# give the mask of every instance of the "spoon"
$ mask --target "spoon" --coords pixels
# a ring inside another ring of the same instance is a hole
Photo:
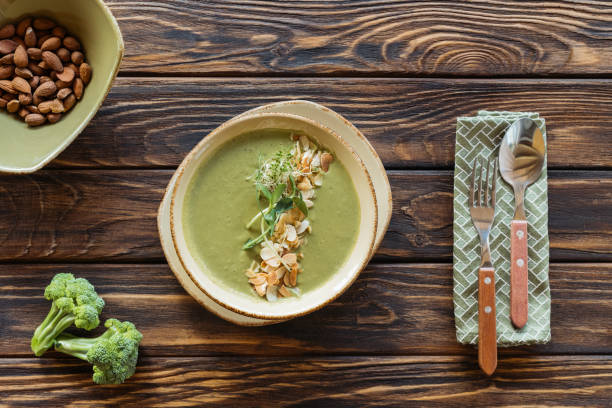
[[[526,188],[540,177],[545,159],[546,149],[542,133],[533,120],[527,118],[523,118],[514,122],[507,130],[501,144],[499,154],[499,166],[502,177],[514,189],[515,203],[515,211],[511,226],[511,320],[514,326],[520,329],[526,324],[528,317],[528,244],[527,223],[524,206],[524,196]]]

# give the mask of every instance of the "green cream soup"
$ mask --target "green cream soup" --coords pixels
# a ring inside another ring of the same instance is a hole
[[[249,239],[259,235],[259,229],[246,230],[246,224],[260,209],[252,176],[259,164],[260,154],[265,160],[279,150],[289,150],[293,145],[288,131],[276,130],[265,130],[248,133],[235,138],[224,145],[208,160],[201,165],[189,185],[184,203],[183,220],[186,238],[190,251],[198,263],[209,272],[215,283],[258,298],[245,276],[245,271],[257,257],[260,246],[247,250],[242,249],[243,244]],[[307,235],[307,240],[300,250],[304,255],[301,265],[303,272],[299,274],[297,287],[303,292],[314,289],[324,283],[343,263],[353,248],[357,238],[360,219],[360,210],[356,191],[347,171],[339,161],[335,159],[323,179],[323,185],[316,189],[316,197],[308,215],[312,228],[312,233]]]

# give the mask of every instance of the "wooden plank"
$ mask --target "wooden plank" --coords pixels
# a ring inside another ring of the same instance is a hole
[[[547,120],[549,163],[551,168],[612,167],[612,151],[608,143],[612,138],[612,80],[451,80],[429,79],[416,80],[394,79],[287,79],[245,79],[119,78],[102,109],[87,130],[54,162],[54,166],[119,167],[176,167],[192,147],[213,129],[238,114],[261,105],[288,99],[308,99],[324,104],[346,116],[369,138],[386,166],[393,168],[453,168],[456,117],[474,114],[481,109],[520,111],[537,111]]]
[[[612,8],[609,3],[594,1],[552,1],[545,3],[513,1],[495,2],[408,2],[404,1],[330,2],[319,0],[304,2],[264,2],[253,0],[215,1],[177,0],[158,2],[112,0],[108,3],[119,20],[126,42],[125,71],[154,73],[209,74],[266,74],[275,73],[342,74],[467,75],[533,75],[574,74],[581,75],[610,73],[612,62],[609,34],[612,24]]]
[[[113,170],[47,170],[28,176],[0,176],[0,217],[5,228],[0,232],[0,261],[36,262],[87,261],[122,261],[163,260],[163,255],[157,233],[156,219],[157,209],[165,188],[172,174],[171,170],[141,170],[135,171]],[[448,261],[452,260],[452,171],[394,171],[389,173],[394,197],[393,217],[387,234],[376,256],[376,260],[393,261],[417,260]],[[551,258],[558,261],[612,261],[611,240],[612,214],[609,210],[612,198],[612,172],[590,171],[550,171],[549,176],[549,187]]]
[[[73,359],[0,359],[0,393],[5,403],[15,406],[72,406],[87,405],[124,406],[128,404],[142,406],[217,406],[250,407],[254,406],[345,407],[465,406],[476,407],[489,407],[503,401],[503,406],[608,407],[612,388],[612,356],[573,356],[502,358],[495,376],[488,378],[481,373],[473,359],[464,357],[355,357],[279,359],[275,358],[173,358],[151,357],[143,358],[134,377],[120,387],[96,386],[91,381],[91,369],[86,363]]]
[[[0,337],[0,354],[5,357],[28,357],[32,355],[28,344],[33,331],[49,310],[49,302],[43,298],[44,288],[56,273],[68,271],[90,280],[107,303],[102,315],[103,319],[113,317],[134,322],[143,334],[142,353],[147,356],[281,355],[388,354],[420,354],[471,355],[476,362],[475,348],[457,344],[455,337],[452,296],[452,266],[448,264],[416,264],[370,265],[348,291],[331,305],[308,316],[278,325],[256,328],[244,328],[225,322],[205,310],[184,292],[166,265],[4,265],[0,268],[0,321],[3,333]],[[552,299],[552,342],[546,345],[517,348],[499,348],[500,355],[533,354],[612,354],[612,264],[552,264],[550,272]],[[93,333],[104,331],[101,327]]]

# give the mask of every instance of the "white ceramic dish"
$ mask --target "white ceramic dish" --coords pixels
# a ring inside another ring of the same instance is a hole
[[[329,129],[311,120],[295,115],[276,113],[252,114],[230,121],[216,129],[199,143],[187,156],[177,170],[178,174],[170,205],[170,218],[172,238],[178,257],[185,270],[197,287],[214,301],[225,308],[246,316],[271,320],[285,320],[304,315],[323,307],[343,293],[354,281],[367,264],[373,251],[376,237],[377,215],[376,197],[369,173],[360,158],[346,142]],[[205,265],[197,261],[191,252],[185,238],[183,219],[184,202],[190,182],[197,173],[201,164],[216,154],[220,147],[234,138],[247,132],[262,129],[279,129],[294,130],[308,135],[320,145],[330,150],[338,161],[347,169],[356,190],[360,206],[360,222],[355,244],[344,263],[320,286],[301,295],[276,302],[264,302],[254,296],[245,295],[225,286],[216,283],[207,270]]]
[[[284,101],[263,106],[253,109],[238,116],[231,120],[250,114],[264,112],[280,112],[297,114],[309,118],[314,118],[319,122],[333,130],[341,137],[348,142],[362,159],[372,178],[377,198],[378,214],[379,219],[375,246],[380,244],[388,226],[392,207],[390,186],[382,163],[375,151],[364,136],[349,122],[342,116],[330,109],[318,104],[308,101]],[[194,299],[210,312],[234,324],[246,326],[258,326],[278,323],[285,320],[271,320],[261,319],[245,316],[224,308],[212,300],[193,283],[181,264],[172,242],[170,228],[170,202],[177,174],[175,173],[169,183],[158,212],[158,226],[162,247],[170,267],[179,282]]]

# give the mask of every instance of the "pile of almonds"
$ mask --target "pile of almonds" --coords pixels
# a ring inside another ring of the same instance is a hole
[[[92,69],[86,61],[79,42],[75,37],[69,35],[65,29],[49,19],[28,17],[21,20],[17,25],[9,24],[0,27],[0,110],[4,109],[22,119],[30,126],[37,126],[47,123],[57,123],[64,113],[72,109],[76,102],[82,98],[85,86],[91,81]]]

